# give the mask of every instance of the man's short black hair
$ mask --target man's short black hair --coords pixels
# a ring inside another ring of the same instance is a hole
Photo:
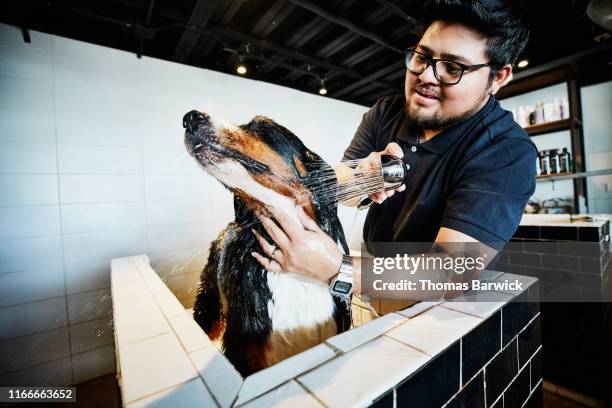
[[[506,64],[514,64],[525,48],[529,37],[529,33],[525,8],[521,1],[517,0],[429,0],[424,6],[421,22],[424,30],[434,21],[439,20],[450,23],[459,23],[480,33],[487,38],[487,45],[486,54],[489,59],[493,74]]]

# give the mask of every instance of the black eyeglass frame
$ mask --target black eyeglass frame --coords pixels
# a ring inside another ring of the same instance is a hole
[[[431,64],[433,71],[434,75],[436,79],[440,84],[447,85],[454,85],[460,82],[465,72],[471,72],[484,67],[491,66],[490,62],[480,64],[470,65],[463,64],[456,61],[445,59],[439,59],[433,58],[414,49],[409,48],[404,51],[405,59],[405,65],[407,70],[416,75],[421,75]],[[461,67],[461,72],[457,81],[452,83],[446,82],[441,80],[436,69],[436,65],[438,61],[446,62],[455,64]],[[422,72],[418,73],[413,71],[409,68],[408,57],[409,53],[413,53],[422,56],[426,59],[427,64]]]

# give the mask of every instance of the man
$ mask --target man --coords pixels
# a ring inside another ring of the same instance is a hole
[[[402,158],[411,166],[406,185],[396,190],[371,196],[376,202],[369,210],[364,227],[364,242],[434,242],[443,249],[453,242],[479,242],[489,249],[489,260],[516,230],[526,203],[535,190],[535,167],[537,150],[527,134],[514,122],[511,114],[501,109],[494,96],[512,78],[512,67],[527,42],[528,33],[516,2],[512,0],[431,0],[424,7],[425,32],[416,46],[406,51],[405,96],[382,98],[365,114],[352,142],[345,151],[344,159],[356,159],[383,153]],[[359,271],[360,259],[343,257],[336,245],[302,212],[300,226],[277,209],[270,208],[275,220],[262,216],[262,222],[275,243],[270,243],[258,236],[264,254],[252,254],[263,266],[273,271],[290,271],[327,282],[337,280],[348,269]],[[360,292],[360,274],[355,272],[351,278],[354,292]]]

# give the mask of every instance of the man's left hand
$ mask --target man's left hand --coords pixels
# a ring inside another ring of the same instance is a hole
[[[262,224],[269,236],[273,239],[274,243],[270,243],[256,231],[252,229],[265,255],[255,252],[250,253],[266,269],[273,272],[290,272],[302,275],[308,278],[328,283],[338,271],[342,260],[342,253],[335,242],[305,213],[301,206],[297,206],[296,210],[299,223],[286,212],[279,208],[269,206],[268,210],[274,219],[261,214],[259,216]]]

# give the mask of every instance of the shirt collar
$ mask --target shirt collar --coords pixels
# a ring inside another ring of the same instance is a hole
[[[444,130],[431,139],[425,142],[421,142],[419,146],[426,150],[439,155],[443,154],[450,146],[462,137],[465,133],[476,125],[481,122],[482,117],[492,110],[496,102],[494,96],[491,96],[483,108],[471,117]],[[417,137],[421,131],[418,127],[411,123],[405,115],[404,116],[396,138],[413,145],[417,145]]]

